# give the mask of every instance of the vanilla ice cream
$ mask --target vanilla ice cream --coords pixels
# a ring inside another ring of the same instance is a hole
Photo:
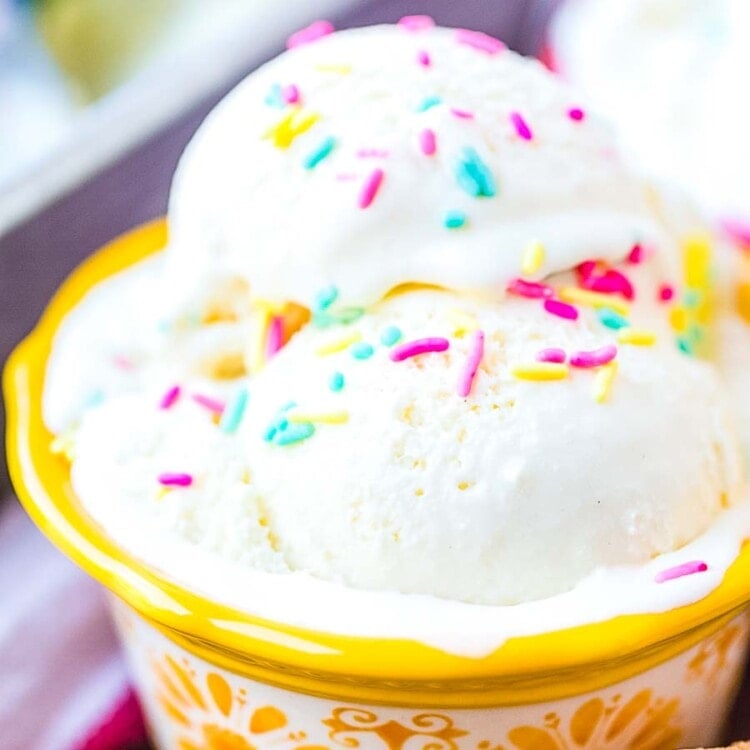
[[[152,355],[137,382],[88,404],[69,438],[73,484],[86,509],[123,547],[179,579],[223,592],[229,579],[238,597],[266,575],[266,587],[288,592],[289,581],[326,588],[489,608],[580,594],[593,606],[570,609],[582,620],[691,602],[717,583],[749,528],[734,427],[715,367],[696,356],[712,347],[710,242],[629,173],[608,130],[560,81],[483,34],[434,28],[422,18],[404,24],[338,33],[299,46],[250,76],[211,114],[187,150],[176,175],[170,206],[170,241],[160,273],[163,336],[182,343]],[[59,412],[70,353],[117,311],[126,292],[111,287],[103,298],[88,297],[61,332],[49,370],[45,408],[51,425]],[[211,376],[191,353],[215,325],[245,337],[244,366],[228,377]],[[685,563],[702,574],[661,585],[658,572]],[[507,623],[538,621],[511,607]],[[273,606],[257,595],[252,606]]]

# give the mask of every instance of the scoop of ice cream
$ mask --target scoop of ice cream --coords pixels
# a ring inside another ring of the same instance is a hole
[[[713,0],[704,3],[685,0],[570,0],[563,5],[551,29],[552,56],[561,73],[579,87],[594,106],[614,120],[625,144],[643,171],[670,180],[693,193],[703,205],[717,216],[750,219],[750,148],[745,125],[750,114],[748,99],[740,94],[750,62],[750,5],[744,0]]]
[[[295,301],[311,307],[319,290],[335,285],[346,303],[371,304],[393,288],[407,282],[429,283],[461,290],[479,290],[497,295],[517,273],[522,254],[532,239],[543,243],[547,255],[541,275],[571,268],[587,258],[622,259],[635,241],[654,239],[659,230],[645,208],[642,186],[627,173],[614,148],[609,128],[580,109],[577,97],[543,71],[538,63],[523,59],[482,34],[436,28],[416,30],[393,26],[344,31],[289,51],[248,77],[208,117],[185,152],[174,179],[170,203],[170,290],[188,307],[216,298],[227,279],[243,279],[257,298]]]

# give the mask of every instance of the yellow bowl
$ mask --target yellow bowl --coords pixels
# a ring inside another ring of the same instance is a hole
[[[4,387],[8,410],[8,455],[13,482],[26,509],[46,535],[110,591],[144,707],[160,748],[242,750],[268,746],[378,748],[401,750],[471,748],[481,750],[565,750],[569,748],[666,748],[714,742],[734,693],[745,654],[749,619],[743,614],[750,599],[750,545],[745,545],[718,588],[697,603],[659,614],[636,615],[535,636],[512,638],[484,658],[460,657],[414,641],[347,637],[267,621],[210,600],[147,566],[116,545],[85,513],[71,489],[68,464],[49,450],[52,437],[42,422],[41,401],[47,357],[61,320],[95,284],[165,247],[167,229],[161,220],[138,229],[109,244],[75,271],[50,303],[35,330],[16,349],[5,368]]]

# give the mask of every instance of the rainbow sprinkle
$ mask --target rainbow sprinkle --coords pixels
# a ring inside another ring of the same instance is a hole
[[[230,434],[235,432],[238,428],[242,420],[249,398],[249,392],[247,388],[243,387],[238,389],[234,396],[223,413],[219,425],[220,429],[225,433]]]
[[[315,311],[325,311],[335,303],[339,296],[339,292],[337,286],[331,285],[320,290],[316,295],[314,304],[315,304]]]
[[[560,299],[570,303],[587,305],[596,308],[600,308],[605,307],[610,308],[619,314],[625,316],[629,315],[630,309],[629,305],[613,296],[601,293],[573,287],[562,287],[558,293]]]
[[[436,106],[440,105],[442,102],[442,98],[436,95],[432,95],[425,98],[417,107],[416,112],[424,112]]]
[[[594,384],[594,398],[597,403],[605,403],[608,399],[610,395],[613,382],[618,369],[618,365],[616,361],[612,361],[599,369],[596,374]]]
[[[658,290],[658,297],[659,301],[666,302],[671,301],[674,296],[674,289],[671,285],[667,284],[662,284]]]
[[[351,346],[361,340],[361,334],[358,330],[353,332],[341,338],[333,340],[318,347],[314,352],[319,356],[325,356],[343,351]]]
[[[604,326],[612,330],[618,330],[629,326],[630,324],[628,320],[614,310],[608,307],[602,307],[597,312],[598,319]]]
[[[485,335],[483,330],[476,330],[473,334],[468,355],[463,369],[460,376],[457,388],[457,392],[460,397],[465,398],[470,394],[478,368],[481,363],[484,353],[484,347]]]
[[[506,49],[505,44],[499,40],[482,32],[465,29],[456,29],[455,34],[455,39],[457,43],[465,45],[490,55],[498,54]]]
[[[305,169],[310,170],[314,169],[317,165],[328,157],[332,152],[336,145],[336,139],[331,136],[328,136],[322,141],[318,147],[305,157],[303,161],[303,165]]]
[[[303,441],[311,437],[315,432],[315,428],[313,424],[308,421],[303,423],[295,424],[287,423],[287,426],[279,429],[272,441],[277,445],[282,446],[292,445]]]
[[[342,372],[336,371],[330,376],[328,385],[330,390],[334,392],[340,392],[344,388],[345,384],[345,378]]]
[[[172,407],[180,397],[181,393],[181,389],[179,385],[174,385],[167,390],[159,401],[159,409],[166,410]]]
[[[217,415],[221,415],[225,409],[225,405],[222,401],[200,393],[195,393],[190,395],[194,402]]]
[[[474,197],[493,197],[497,191],[492,173],[476,151],[471,147],[465,147],[456,168],[456,178],[461,188],[470,195]]]
[[[420,65],[424,67],[429,67],[431,64],[431,60],[430,56],[428,52],[424,50],[419,50],[417,54],[417,60]]]
[[[181,487],[187,487],[193,485],[193,475],[186,473],[165,472],[160,474],[157,478],[159,483],[163,486],[168,487],[178,486]]]
[[[457,229],[462,227],[466,224],[467,218],[466,214],[464,212],[457,210],[451,210],[446,213],[443,222],[446,229]]]
[[[538,241],[533,241],[525,249],[522,257],[521,266],[521,271],[524,276],[534,275],[542,267],[545,257],[545,250],[543,245]]]
[[[284,317],[275,315],[271,316],[267,331],[266,342],[266,358],[269,359],[275,355],[283,346],[284,332]]]
[[[328,424],[339,424],[346,423],[349,419],[349,413],[346,411],[337,411],[339,412],[321,413],[293,413],[289,415],[289,422],[293,424],[315,423]]]
[[[422,354],[447,351],[451,343],[446,339],[441,337],[428,337],[407,342],[392,349],[389,356],[392,361],[399,362]]]
[[[568,110],[567,114],[570,119],[576,122],[580,122],[584,120],[585,116],[585,112],[582,108],[578,107],[572,107]]]
[[[281,96],[284,102],[288,104],[298,104],[301,100],[301,95],[298,87],[294,84],[291,84],[281,89]]]
[[[516,364],[511,366],[510,370],[512,375],[518,379],[533,381],[549,381],[565,379],[568,375],[569,369],[567,365],[561,363],[543,362],[534,362],[536,363]]]
[[[551,314],[564,319],[574,321],[578,319],[579,313],[575,307],[565,302],[552,299],[545,299],[543,304],[545,311]]]
[[[524,118],[518,111],[512,111],[509,116],[510,121],[513,126],[516,133],[522,140],[531,141],[533,138],[533,132]]]
[[[507,290],[509,293],[526,298],[535,299],[541,299],[553,297],[554,291],[549,285],[536,282],[531,282],[520,278],[516,278],[509,283]]]
[[[363,185],[358,198],[358,206],[362,209],[366,209],[372,204],[376,197],[384,179],[385,173],[381,168],[375,168],[366,179]]]
[[[381,333],[380,340],[384,346],[391,347],[400,341],[403,335],[401,329],[395,326],[389,326]]]
[[[564,349],[556,347],[541,349],[537,354],[535,358],[537,362],[555,363],[560,364],[565,363],[567,356]]]
[[[578,351],[571,354],[570,361],[571,366],[581,368],[590,368],[599,367],[607,364],[614,360],[617,355],[617,347],[613,345],[608,345],[595,350],[585,351]]]
[[[429,156],[436,154],[436,137],[435,132],[431,129],[427,128],[420,132],[419,137],[420,148],[423,154]]]
[[[282,149],[287,149],[299,135],[303,134],[313,126],[319,119],[319,115],[316,113],[303,111],[297,107],[293,107],[277,124],[273,126],[266,132],[264,137],[272,140],[275,147]]]
[[[409,15],[401,18],[396,24],[410,32],[418,32],[427,30],[434,27],[435,23],[434,19],[427,15]]]
[[[454,116],[459,119],[463,119],[467,120],[474,119],[475,117],[474,113],[468,110],[452,107],[449,112]]]
[[[708,567],[707,562],[700,560],[693,560],[661,571],[654,576],[655,583],[662,583],[679,578],[690,575],[707,571]]]
[[[374,349],[371,344],[364,342],[360,342],[354,344],[351,348],[351,353],[354,358],[358,360],[366,360],[372,357],[374,353]]]
[[[643,261],[645,256],[645,252],[643,247],[640,243],[636,243],[631,249],[627,257],[627,261],[632,264],[639,264]]]
[[[289,49],[314,42],[334,32],[334,27],[332,23],[326,20],[317,20],[306,27],[292,34],[287,40],[286,47]]]
[[[282,94],[282,88],[280,84],[273,83],[264,99],[264,103],[269,106],[280,108],[284,108],[284,100]]]
[[[639,346],[651,346],[655,344],[656,340],[656,335],[654,332],[640,329],[628,328],[619,331],[617,337],[618,343]]]

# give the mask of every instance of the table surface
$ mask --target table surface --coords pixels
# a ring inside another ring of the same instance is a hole
[[[108,240],[137,225],[165,213],[170,180],[180,153],[205,115],[225,92],[218,91],[157,135],[0,238],[0,363],[4,362],[12,347],[30,330],[54,290],[75,265]],[[408,13],[430,13],[441,25],[478,27],[504,39],[510,46],[525,53],[535,53],[541,42],[544,24],[556,0],[425,0],[416,3],[405,0],[370,0],[335,21],[339,27],[394,21]],[[21,574],[31,579],[43,573],[42,567],[67,564],[8,503],[12,496],[4,461],[0,465],[0,504],[0,536],[28,537],[27,551],[33,549],[36,562],[21,566]],[[746,679],[731,722],[731,738],[750,737],[750,679]],[[35,645],[28,643],[14,650],[14,654],[4,654],[0,645],[0,664],[5,668],[31,659]],[[70,615],[77,628],[87,628],[94,644],[99,643],[91,621],[81,611]],[[109,648],[111,636],[105,625],[105,634],[99,637],[101,649]],[[5,416],[0,403],[0,429]],[[0,597],[4,593],[0,576]],[[87,596],[97,597],[87,589]]]

